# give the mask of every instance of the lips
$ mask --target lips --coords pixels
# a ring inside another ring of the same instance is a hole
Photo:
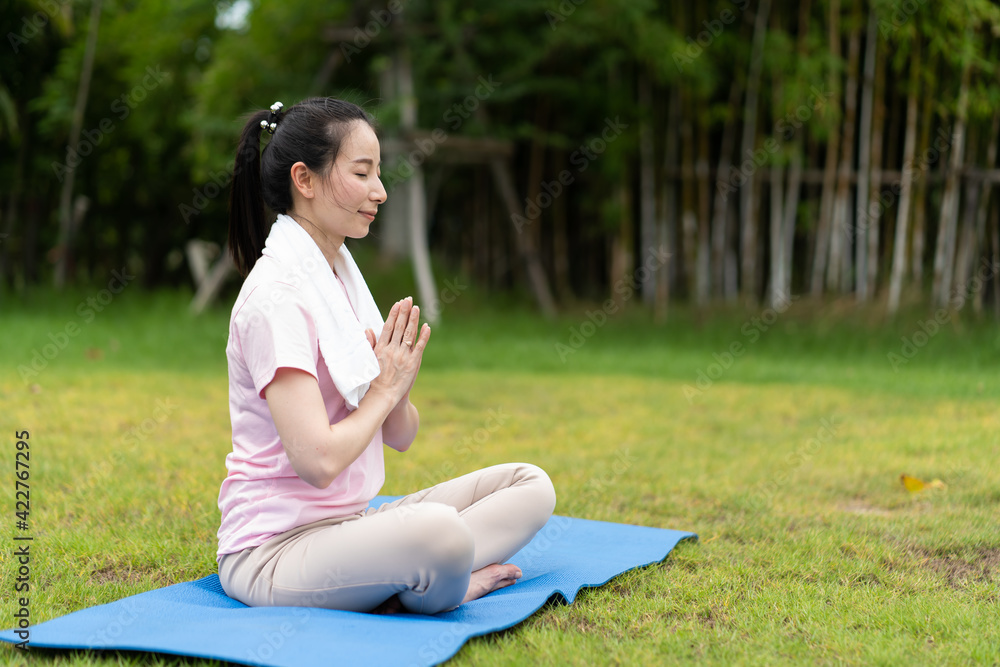
[[[359,211],[360,214],[369,219],[369,221],[374,221],[377,211]]]

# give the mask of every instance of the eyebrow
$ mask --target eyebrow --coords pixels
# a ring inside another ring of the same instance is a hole
[[[370,165],[374,165],[374,161],[370,158],[365,157],[361,158],[357,158],[353,160],[352,159],[352,163],[366,163]]]

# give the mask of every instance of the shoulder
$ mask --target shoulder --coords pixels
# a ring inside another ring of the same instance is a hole
[[[311,320],[305,296],[298,281],[283,272],[280,265],[267,257],[261,257],[257,262],[245,280],[231,313],[231,323],[237,330],[245,328],[247,324],[260,320],[279,322],[288,318],[295,320],[305,317]]]

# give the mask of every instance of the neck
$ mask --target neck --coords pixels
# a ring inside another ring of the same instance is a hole
[[[332,236],[326,234],[310,221],[309,217],[289,211],[288,215],[307,232],[317,245],[323,254],[331,268],[335,273],[334,264],[334,258],[338,255],[340,247],[344,243],[344,238],[340,237]]]

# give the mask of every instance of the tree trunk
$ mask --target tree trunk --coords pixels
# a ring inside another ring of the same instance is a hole
[[[906,123],[904,147],[894,240],[892,269],[887,308],[890,315],[895,314],[898,310],[904,276],[906,271],[908,226],[910,214],[911,192],[914,176],[917,115],[920,83],[920,43],[919,38],[915,38],[913,57],[910,64],[910,77],[907,101]]]
[[[571,253],[568,236],[567,211],[567,197],[556,197],[553,203],[553,262],[555,289],[563,303],[573,298],[573,292],[570,277],[570,271],[569,258]],[[565,151],[561,149],[555,152],[553,164],[560,165],[565,163]]]
[[[976,240],[979,247],[986,248],[986,222],[988,215],[992,182],[984,178],[981,184],[981,190],[979,194],[979,203],[976,215]],[[995,111],[986,156],[986,169],[995,169],[998,149],[998,140],[1000,140],[1000,111]],[[974,303],[975,313],[980,313],[982,309],[983,298],[986,286],[976,292]],[[996,274],[996,269],[992,272]]]
[[[642,255],[659,246],[656,214],[656,175],[653,118],[653,96],[651,84],[647,75],[643,73],[639,75],[638,87],[639,139],[640,177],[639,181],[640,235],[640,245]],[[666,267],[660,267],[647,274],[640,287],[643,303],[652,307],[656,302],[656,288],[659,273],[666,273]]]
[[[419,165],[413,165],[413,175],[405,181],[402,188],[406,203],[405,210],[409,220],[409,231],[410,250],[418,296],[428,322],[435,326],[440,320],[440,307],[436,285],[432,270],[428,245],[426,225],[427,210],[423,168]],[[397,53],[398,63],[398,77],[397,84],[401,102],[401,126],[405,134],[416,129],[417,115],[417,101],[414,90],[412,66],[408,47],[404,44],[400,46]]]
[[[872,158],[872,122],[874,99],[874,84],[877,36],[876,11],[870,11],[866,33],[860,123],[856,211],[855,259],[856,273],[856,295],[859,302],[868,302],[871,292],[868,282],[867,268],[868,262],[868,244],[866,240],[866,233],[871,234],[870,227],[875,223],[871,218],[873,210],[869,203],[870,173]]]
[[[886,111],[884,99],[885,95],[885,59],[879,59],[876,64],[874,88],[875,102],[872,135],[871,158],[871,187],[868,207],[867,252],[867,270],[860,263],[857,270],[866,272],[867,290],[869,297],[877,292],[880,257],[880,245],[882,216],[885,211],[881,203],[883,163],[883,146]],[[858,237],[858,243],[865,243],[864,237]]]
[[[932,289],[932,301],[939,307],[947,304],[951,290],[955,256],[955,247],[960,196],[959,171],[964,160],[965,137],[965,125],[971,64],[971,59],[966,59],[963,68],[951,144],[950,164],[947,172],[939,222],[934,265],[934,279]]]
[[[735,190],[731,182],[732,153],[735,141],[736,126],[734,114],[730,113],[726,119],[722,134],[720,153],[717,169],[716,188],[712,212],[712,226],[711,231],[712,255],[713,291],[718,296],[725,296],[728,281],[726,256],[729,234],[728,226],[729,194]],[[739,101],[741,94],[738,78],[734,78],[730,91],[729,108],[734,109]]]
[[[857,117],[857,80],[860,49],[860,30],[856,25],[851,31],[848,43],[848,57],[845,96],[845,109],[841,147],[842,153],[838,175],[833,220],[827,281],[830,288],[836,287],[842,294],[850,291],[850,241],[853,236],[852,210],[850,206],[850,181],[853,168],[854,146]]]
[[[769,231],[770,263],[769,293],[768,302],[772,307],[780,302],[785,281],[783,273],[785,269],[784,252],[785,248],[784,235],[782,230],[784,221],[783,208],[783,190],[784,166],[778,163],[773,163],[770,169],[770,227]],[[773,116],[777,119],[781,114],[780,110],[783,108],[782,83],[781,75],[775,74],[772,81],[773,107]]]
[[[101,12],[102,0],[93,0],[92,4],[81,74],[73,114],[67,153],[67,165],[71,155],[75,155],[79,148],[79,142],[94,64]],[[76,167],[67,170],[62,186],[60,198],[59,217],[60,221],[58,247],[59,251],[54,276],[54,284],[58,289],[65,286],[69,269],[73,233],[72,194],[75,177]]]
[[[707,299],[707,284],[703,285],[700,276],[696,277],[697,259],[700,255],[698,247],[700,221],[697,212],[701,182],[695,179],[695,143],[693,123],[691,119],[694,115],[693,105],[689,103],[688,98],[672,86],[672,96],[676,95],[681,110],[678,114],[681,150],[680,193],[681,217],[681,243],[684,273],[684,286],[689,298],[700,306],[703,294]]]
[[[922,171],[918,174],[914,194],[914,210],[912,250],[913,278],[921,292],[923,288],[924,260],[926,236],[927,178],[932,164],[922,164]],[[917,156],[926,156],[930,145],[931,131],[936,94],[936,84],[938,51],[931,49],[928,65],[925,69],[927,73],[927,89],[923,96],[923,104],[921,112],[921,129],[917,149]],[[938,153],[938,160],[942,156]]]
[[[830,121],[831,126],[827,141],[820,207],[810,287],[813,296],[821,296],[824,290],[824,278],[826,271],[832,232],[836,172],[839,149],[839,117]],[[839,23],[840,11],[840,0],[831,0],[829,14],[829,37],[831,61],[835,63],[841,60]],[[840,105],[840,86],[839,75],[835,69],[831,68],[829,82],[832,99],[826,108],[834,110],[835,115]]]
[[[679,139],[680,97],[676,88],[672,88],[668,98],[667,123],[665,129],[665,144],[664,149],[662,205],[660,219],[658,223],[660,249],[661,253],[676,249],[678,233],[677,214],[677,181],[673,174],[680,166],[680,143]],[[656,307],[657,320],[661,321],[665,318],[671,290],[676,288],[678,277],[676,270],[680,258],[675,258],[669,265],[669,270],[665,267],[658,272]]]
[[[764,44],[766,37],[771,0],[761,0],[756,14],[751,49],[751,57],[747,80],[747,91],[744,108],[741,141],[741,149],[738,164],[748,160],[751,167],[740,191],[741,233],[740,243],[741,249],[741,281],[742,292],[745,300],[755,302],[759,291],[757,283],[758,230],[755,199],[755,174],[757,168],[753,153],[756,141],[757,112]]]
[[[703,114],[699,114],[697,127],[698,133],[698,155],[695,167],[695,171],[698,184],[698,213],[697,217],[698,235],[695,288],[697,305],[704,305],[709,301],[712,291],[712,260],[713,252],[711,235],[712,231],[711,226],[715,222],[710,211],[712,196],[711,192],[709,128]],[[721,266],[721,255],[718,261]]]
[[[529,285],[544,316],[552,320],[556,314],[556,308],[544,270],[539,259],[537,251],[530,238],[516,229],[514,235],[520,258],[524,263],[528,277]],[[490,164],[493,175],[506,207],[511,220],[520,215],[519,202],[509,164],[499,157],[491,160]]]

